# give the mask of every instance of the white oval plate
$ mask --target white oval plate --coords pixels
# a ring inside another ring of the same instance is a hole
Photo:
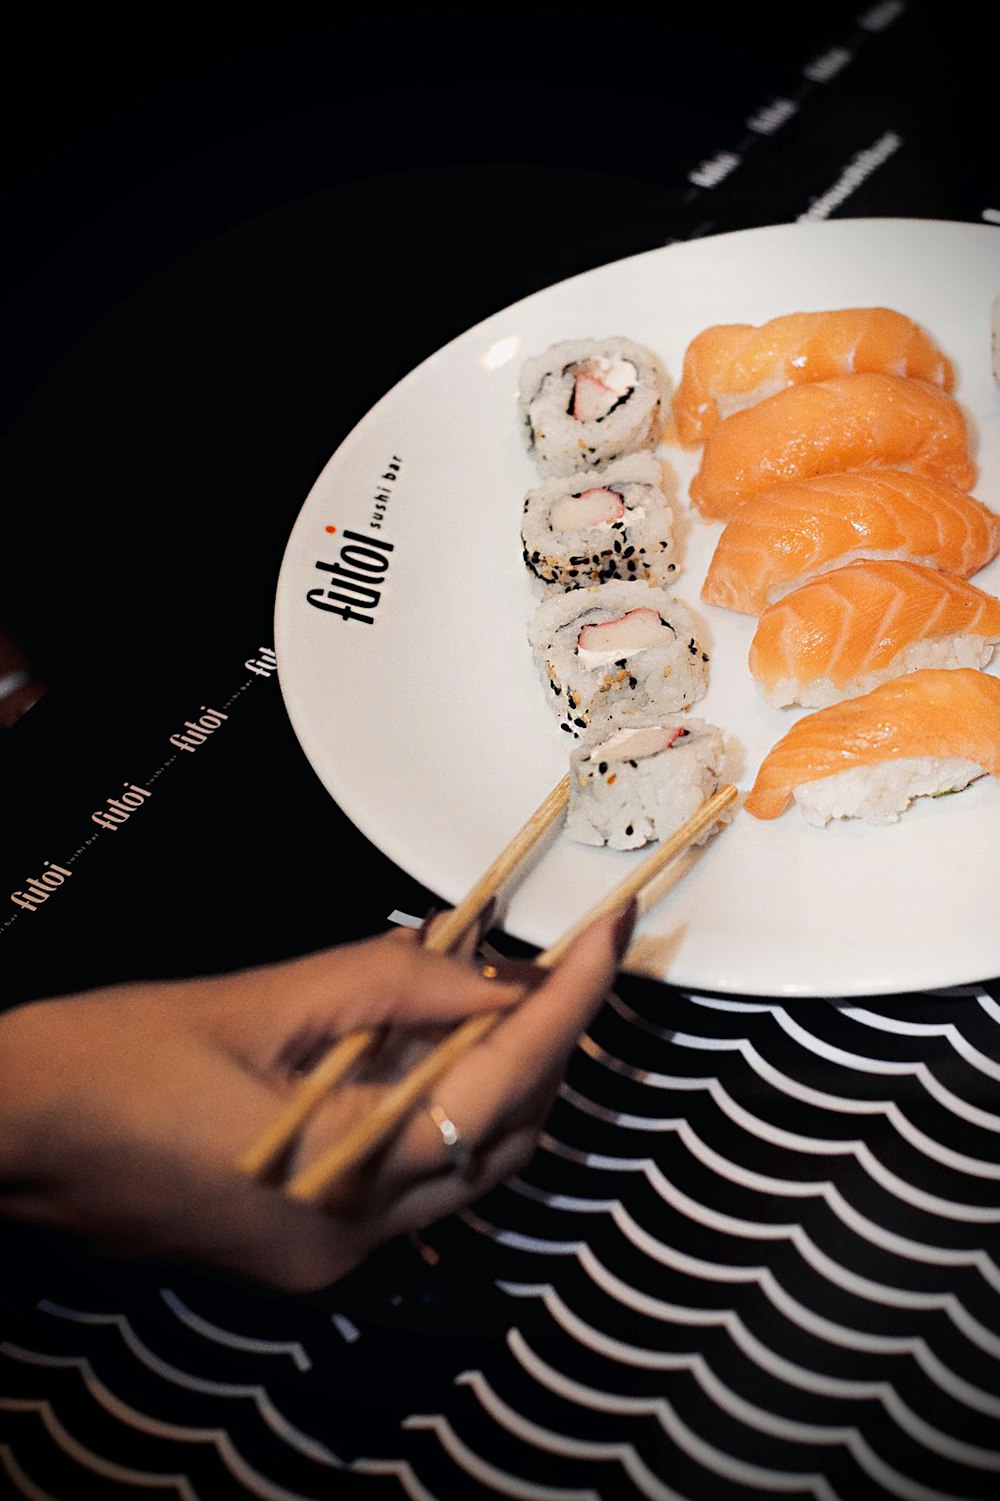
[[[865,305],[890,305],[921,322],[957,364],[957,396],[973,426],[981,474],[973,493],[1000,510],[1000,394],[991,372],[990,307],[1000,290],[1000,230],[987,226],[912,220],[846,220],[769,227],[679,244],[605,266],[533,295],[474,327],[422,363],[367,414],[331,458],[302,506],[283,559],[276,597],[276,650],[287,711],[305,753],[330,793],[369,839],[417,880],[449,902],[458,901],[565,772],[568,743],[548,705],[525,639],[538,594],[521,561],[519,526],[523,494],[538,478],[521,441],[515,406],[521,360],[562,339],[624,333],[660,354],[676,382],[686,344],[708,323],[759,322],[791,311]],[[970,982],[1000,974],[1000,785],[987,776],[958,796],[917,802],[895,826],[874,827],[854,821],[813,829],[795,808],[766,824],[743,812],[690,863],[665,899],[640,922],[628,967],[688,988],[771,996],[872,995]],[[754,620],[700,604],[700,586],[721,527],[691,517],[677,593],[703,616],[712,653],[710,692],[694,711],[734,735],[742,750],[741,788],[747,789],[762,757],[799,711],[774,710],[759,699],[745,663]],[[574,845],[559,832],[517,886],[502,916],[507,931],[531,944],[547,946],[642,856]],[[699,456],[665,448],[682,504]],[[1000,560],[976,576],[980,586],[1000,593]],[[331,589],[351,602],[344,615],[327,610]],[[337,586],[334,565],[358,576]]]

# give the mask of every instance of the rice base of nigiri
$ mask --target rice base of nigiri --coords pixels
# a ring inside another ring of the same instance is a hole
[[[835,819],[860,819],[868,823],[881,825],[896,822],[916,798],[923,796],[933,797],[959,791],[987,773],[984,768],[964,758],[939,759],[928,757],[912,757],[865,767],[856,767],[794,788],[793,797],[808,822],[816,826],[824,826]]]
[[[765,820],[778,817],[794,797],[812,823],[823,824],[834,818],[860,818],[879,823],[894,821],[915,798],[958,790],[985,773],[1000,775],[1000,679],[974,669],[922,669],[884,683],[870,693],[817,710],[799,719],[763,758],[743,808],[753,816]]]
[[[868,693],[885,681],[922,669],[980,669],[990,662],[995,645],[981,637],[956,635],[947,638],[917,642],[901,651],[886,669],[859,677],[846,684],[835,683],[828,677],[817,678],[803,685],[793,678],[778,679],[767,689],[758,684],[766,701],[779,708],[797,705],[808,708],[819,708]]]

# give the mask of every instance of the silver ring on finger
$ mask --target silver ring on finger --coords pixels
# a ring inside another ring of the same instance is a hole
[[[428,1112],[437,1130],[446,1152],[450,1168],[459,1177],[467,1180],[473,1176],[475,1154],[471,1145],[441,1105],[435,1102],[428,1107]]]

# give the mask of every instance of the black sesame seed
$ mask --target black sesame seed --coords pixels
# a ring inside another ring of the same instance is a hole
[[[606,775],[608,768],[608,763],[603,761],[599,765],[598,770],[601,775]]]

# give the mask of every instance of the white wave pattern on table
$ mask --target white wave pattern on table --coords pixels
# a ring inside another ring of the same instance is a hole
[[[882,1380],[849,1380],[816,1373],[785,1360],[754,1336],[739,1316],[730,1310],[720,1314],[672,1307],[649,1298],[639,1298],[603,1268],[590,1265],[596,1284],[625,1307],[685,1328],[723,1327],[732,1340],[760,1369],[803,1392],[880,1401],[899,1425],[929,1449],[966,1460],[976,1452],[975,1462],[989,1469],[1000,1469],[1000,1453],[958,1444],[910,1411],[893,1389]],[[844,1339],[843,1332],[826,1321],[792,1318],[810,1333],[847,1348],[892,1356],[907,1354],[929,1369],[928,1374],[950,1395],[996,1421],[997,1401],[990,1393],[979,1391],[928,1359],[920,1339],[900,1340],[872,1337],[866,1339],[856,1330]],[[652,1358],[644,1349],[610,1338],[574,1315],[549,1284],[527,1289],[514,1284],[504,1284],[510,1294],[541,1297],[557,1321],[583,1345],[631,1364],[649,1365]],[[695,1356],[689,1353],[679,1361],[676,1355],[657,1357],[654,1362],[660,1369],[694,1369]],[[762,1432],[778,1431],[782,1419],[769,1413],[766,1421],[751,1423]],[[720,1404],[734,1415],[740,1400],[730,1391],[730,1401]],[[716,1397],[726,1389],[721,1382],[713,1381]],[[742,1403],[744,1418],[753,1405]],[[587,1261],[586,1247],[580,1259]]]
[[[102,1324],[116,1328],[127,1347],[144,1366],[169,1382],[196,1392],[217,1397],[242,1398],[253,1402],[264,1422],[286,1442],[310,1458],[332,1466],[339,1466],[339,1460],[331,1450],[304,1435],[278,1411],[265,1388],[260,1385],[251,1385],[208,1379],[180,1369],[158,1356],[144,1344],[125,1317],[92,1313],[60,1306],[44,1299],[39,1305],[42,1310],[60,1318],[84,1324]]]
[[[360,1460],[355,1467],[356,1473],[374,1476],[389,1476],[397,1480],[402,1491],[412,1501],[438,1501],[433,1493],[420,1482],[411,1466],[406,1461],[394,1460]],[[560,1501],[601,1501],[594,1493],[589,1493],[584,1497],[563,1497]]]
[[[212,1446],[231,1475],[250,1494],[267,1501],[301,1501],[300,1493],[294,1493],[262,1476],[238,1452],[224,1429],[202,1429],[157,1419],[138,1410],[113,1393],[96,1374],[86,1358],[47,1356],[4,1344],[4,1353],[37,1365],[78,1370],[85,1381],[89,1395],[108,1414],[123,1424],[152,1436],[182,1444],[207,1444]],[[126,1478],[122,1467],[71,1439],[59,1423],[50,1428],[58,1444],[70,1456],[84,1463],[87,1469],[106,1479],[120,1481]],[[159,1477],[132,1470],[127,1475],[128,1483],[160,1487],[166,1484],[173,1486],[184,1496],[195,1496],[186,1483],[178,1484],[180,1477]],[[38,1405],[51,1412],[51,1407],[46,1403]]]
[[[674,1356],[675,1368],[688,1370],[719,1408],[764,1433],[769,1433],[796,1442],[820,1443],[843,1442],[857,1453],[870,1454],[870,1448],[855,1427],[846,1425],[807,1423],[800,1420],[784,1418],[745,1400],[719,1380],[703,1356]],[[622,1413],[633,1412],[661,1412],[665,1406],[660,1397],[638,1397],[595,1390],[553,1369],[535,1351],[517,1328],[510,1331],[509,1345],[516,1359],[545,1386],[589,1409]]]
[[[811,1494],[821,1501],[834,1501],[836,1494],[822,1475],[808,1472],[796,1475],[733,1460],[692,1432],[677,1416],[669,1403],[658,1399],[654,1406],[639,1404],[635,1410],[651,1412],[674,1443],[710,1472],[753,1487],[764,1494],[782,1494],[793,1490]],[[459,1382],[472,1386],[479,1401],[498,1422],[520,1437],[529,1437],[545,1449],[584,1458],[614,1458],[640,1486],[644,1495],[656,1495],[661,1484],[628,1445],[600,1443],[582,1438],[570,1441],[535,1424],[527,1425],[496,1394],[478,1371],[459,1376]],[[810,1425],[800,1424],[785,1427],[785,1434],[799,1444],[828,1444],[831,1440],[848,1446],[867,1473],[890,1493],[900,1494],[904,1479],[881,1461],[853,1429],[823,1430]],[[574,1396],[577,1402],[600,1394],[588,1393],[576,1382]],[[765,1422],[755,1425],[776,1435],[779,1429],[767,1426],[765,1413]]]
[[[224,1329],[194,1312],[171,1289],[161,1288],[160,1295],[167,1307],[184,1323],[197,1333],[228,1347],[267,1355],[286,1356],[292,1360],[298,1370],[305,1371],[311,1368],[311,1362],[307,1353],[299,1341],[278,1341],[253,1338]]]
[[[50,1492],[40,1487],[26,1474],[9,1445],[0,1444],[0,1478],[7,1477],[18,1495],[26,1497],[28,1501],[58,1501]]]
[[[72,1418],[57,1412],[48,1399],[0,1398],[0,1412],[40,1421],[79,1485],[78,1471],[94,1476],[92,1493],[84,1480],[82,1494],[103,1494],[98,1481],[154,1492],[176,1493],[183,1501],[200,1501],[219,1487],[218,1471],[227,1473],[226,1489],[265,1501],[307,1501],[334,1482],[331,1472],[344,1473],[340,1459],[327,1446],[311,1438],[279,1411],[263,1384],[230,1381],[192,1373],[161,1357],[136,1333],[127,1317],[73,1308],[43,1298],[37,1309],[66,1330],[78,1329],[81,1342],[90,1339],[89,1330],[118,1338],[115,1366],[120,1383],[139,1388],[149,1402],[172,1414],[168,1419],[146,1411],[114,1391],[90,1357],[28,1348],[9,1340],[0,1343],[0,1360],[30,1369],[76,1372],[81,1388],[72,1398]],[[239,1451],[230,1434],[234,1401],[251,1406],[263,1428],[277,1440],[275,1451],[288,1453],[295,1478],[304,1470],[317,1474],[316,1488],[303,1493],[262,1472]],[[216,1328],[209,1339],[261,1364],[273,1364],[275,1355],[286,1361],[298,1343],[249,1337]],[[122,1429],[122,1445],[130,1455],[149,1449],[149,1469],[124,1464],[75,1436],[81,1422],[78,1400],[85,1396],[86,1432],[108,1433],[110,1418]],[[6,1470],[17,1494],[46,1501],[46,1488],[29,1473],[32,1442],[26,1438],[24,1455],[12,1455]],[[182,1330],[196,1332],[201,1365],[208,1367],[205,1325],[180,1299],[163,1299]],[[169,1391],[191,1393],[200,1400],[192,1404],[200,1417],[211,1411],[216,1421],[193,1424],[176,1420],[177,1400]],[[135,1361],[135,1372],[122,1377],[123,1354]],[[304,1349],[294,1364],[304,1374],[310,1366]],[[190,1477],[208,1474],[207,1491]],[[165,1469],[164,1454],[169,1452],[172,1461]]]
[[[117,1463],[99,1455],[72,1435],[61,1423],[48,1401],[30,1401],[14,1399],[1,1399],[0,1408],[10,1412],[20,1411],[37,1415],[58,1449],[84,1471],[119,1485],[137,1485],[149,1490],[171,1491],[183,1501],[200,1501],[184,1474],[152,1475]],[[24,1495],[44,1496],[45,1492],[38,1488],[17,1462],[6,1466],[8,1474]]]
[[[799,1255],[833,1286],[880,1306],[944,1313],[969,1342],[994,1359],[1000,1360],[1000,1336],[977,1320],[952,1292],[918,1293],[861,1277],[840,1265],[814,1245],[800,1225],[781,1227]],[[647,1257],[678,1272],[709,1283],[757,1285],[772,1304],[810,1332],[833,1337],[828,1321],[817,1321],[808,1309],[790,1301],[766,1265],[736,1266],[714,1263],[678,1252],[644,1230],[621,1204],[608,1201],[607,1206],[620,1233]],[[838,1326],[844,1345],[912,1354],[942,1386],[951,1386],[962,1394],[960,1398],[1000,1418],[1000,1400],[980,1393],[941,1366],[919,1339],[891,1341],[884,1337],[859,1334],[849,1340]],[[546,1244],[536,1239],[528,1246],[523,1236],[516,1241],[508,1232],[492,1231],[496,1238],[540,1254],[574,1255],[599,1285],[604,1281],[589,1246],[583,1241]],[[700,1322],[690,1308],[685,1309],[685,1322]],[[701,1322],[719,1323],[719,1316],[715,1310]],[[577,1206],[563,1205],[588,1210],[591,1206],[581,1201]],[[489,1231],[480,1219],[479,1228]]]
[[[1000,1360],[1000,1336],[977,1320],[950,1290],[930,1293],[900,1288],[862,1276],[841,1265],[814,1243],[800,1225],[790,1226],[789,1240],[801,1258],[831,1285],[857,1297],[870,1299],[876,1306],[939,1312],[944,1314],[966,1338],[991,1357]],[[621,1232],[650,1258],[706,1281],[757,1283],[765,1294],[773,1298],[778,1285],[768,1267],[761,1265],[734,1267],[716,1264],[681,1253],[657,1240],[634,1221],[623,1206],[616,1205],[612,1215]],[[930,1361],[930,1356],[920,1340],[907,1341],[917,1359]],[[988,1409],[1000,1417],[1000,1399],[989,1398]],[[968,1401],[972,1389],[962,1382]],[[934,1360],[934,1369],[941,1370],[940,1363]]]
[[[533,1165],[501,1191],[499,1212],[467,1211],[469,1231],[493,1243],[503,1289],[531,1308],[530,1328],[515,1320],[509,1335],[510,1367],[463,1373],[457,1383],[477,1398],[478,1424],[464,1406],[443,1417],[415,1415],[471,1481],[481,1484],[484,1458],[462,1431],[459,1414],[481,1435],[483,1412],[505,1431],[525,1452],[500,1489],[511,1496],[542,1454],[570,1456],[581,1465],[614,1459],[623,1471],[613,1495],[672,1496],[778,1494],[896,1496],[911,1501],[996,1494],[1000,1485],[1000,1274],[992,1249],[997,1245],[1000,1113],[992,1108],[1000,1067],[976,1038],[976,1008],[991,1026],[1000,1014],[988,992],[970,986],[957,993],[922,998],[917,1016],[898,1006],[791,1007],[702,996],[679,996],[668,1027],[646,1020],[618,999],[585,1045]],[[643,1455],[650,1433],[624,1444],[581,1422],[581,1409],[605,1423],[624,1414],[653,1421],[672,1449],[671,1470],[655,1476]],[[719,1074],[687,1074],[656,1065],[719,1059]],[[765,1434],[771,1466],[754,1466]],[[770,1061],[781,1035],[785,1068]],[[651,1045],[635,1063],[638,1034]],[[822,1089],[809,1081],[822,1059]],[[964,1024],[949,1014],[962,1000]],[[551,1271],[538,1280],[539,1257]]]

